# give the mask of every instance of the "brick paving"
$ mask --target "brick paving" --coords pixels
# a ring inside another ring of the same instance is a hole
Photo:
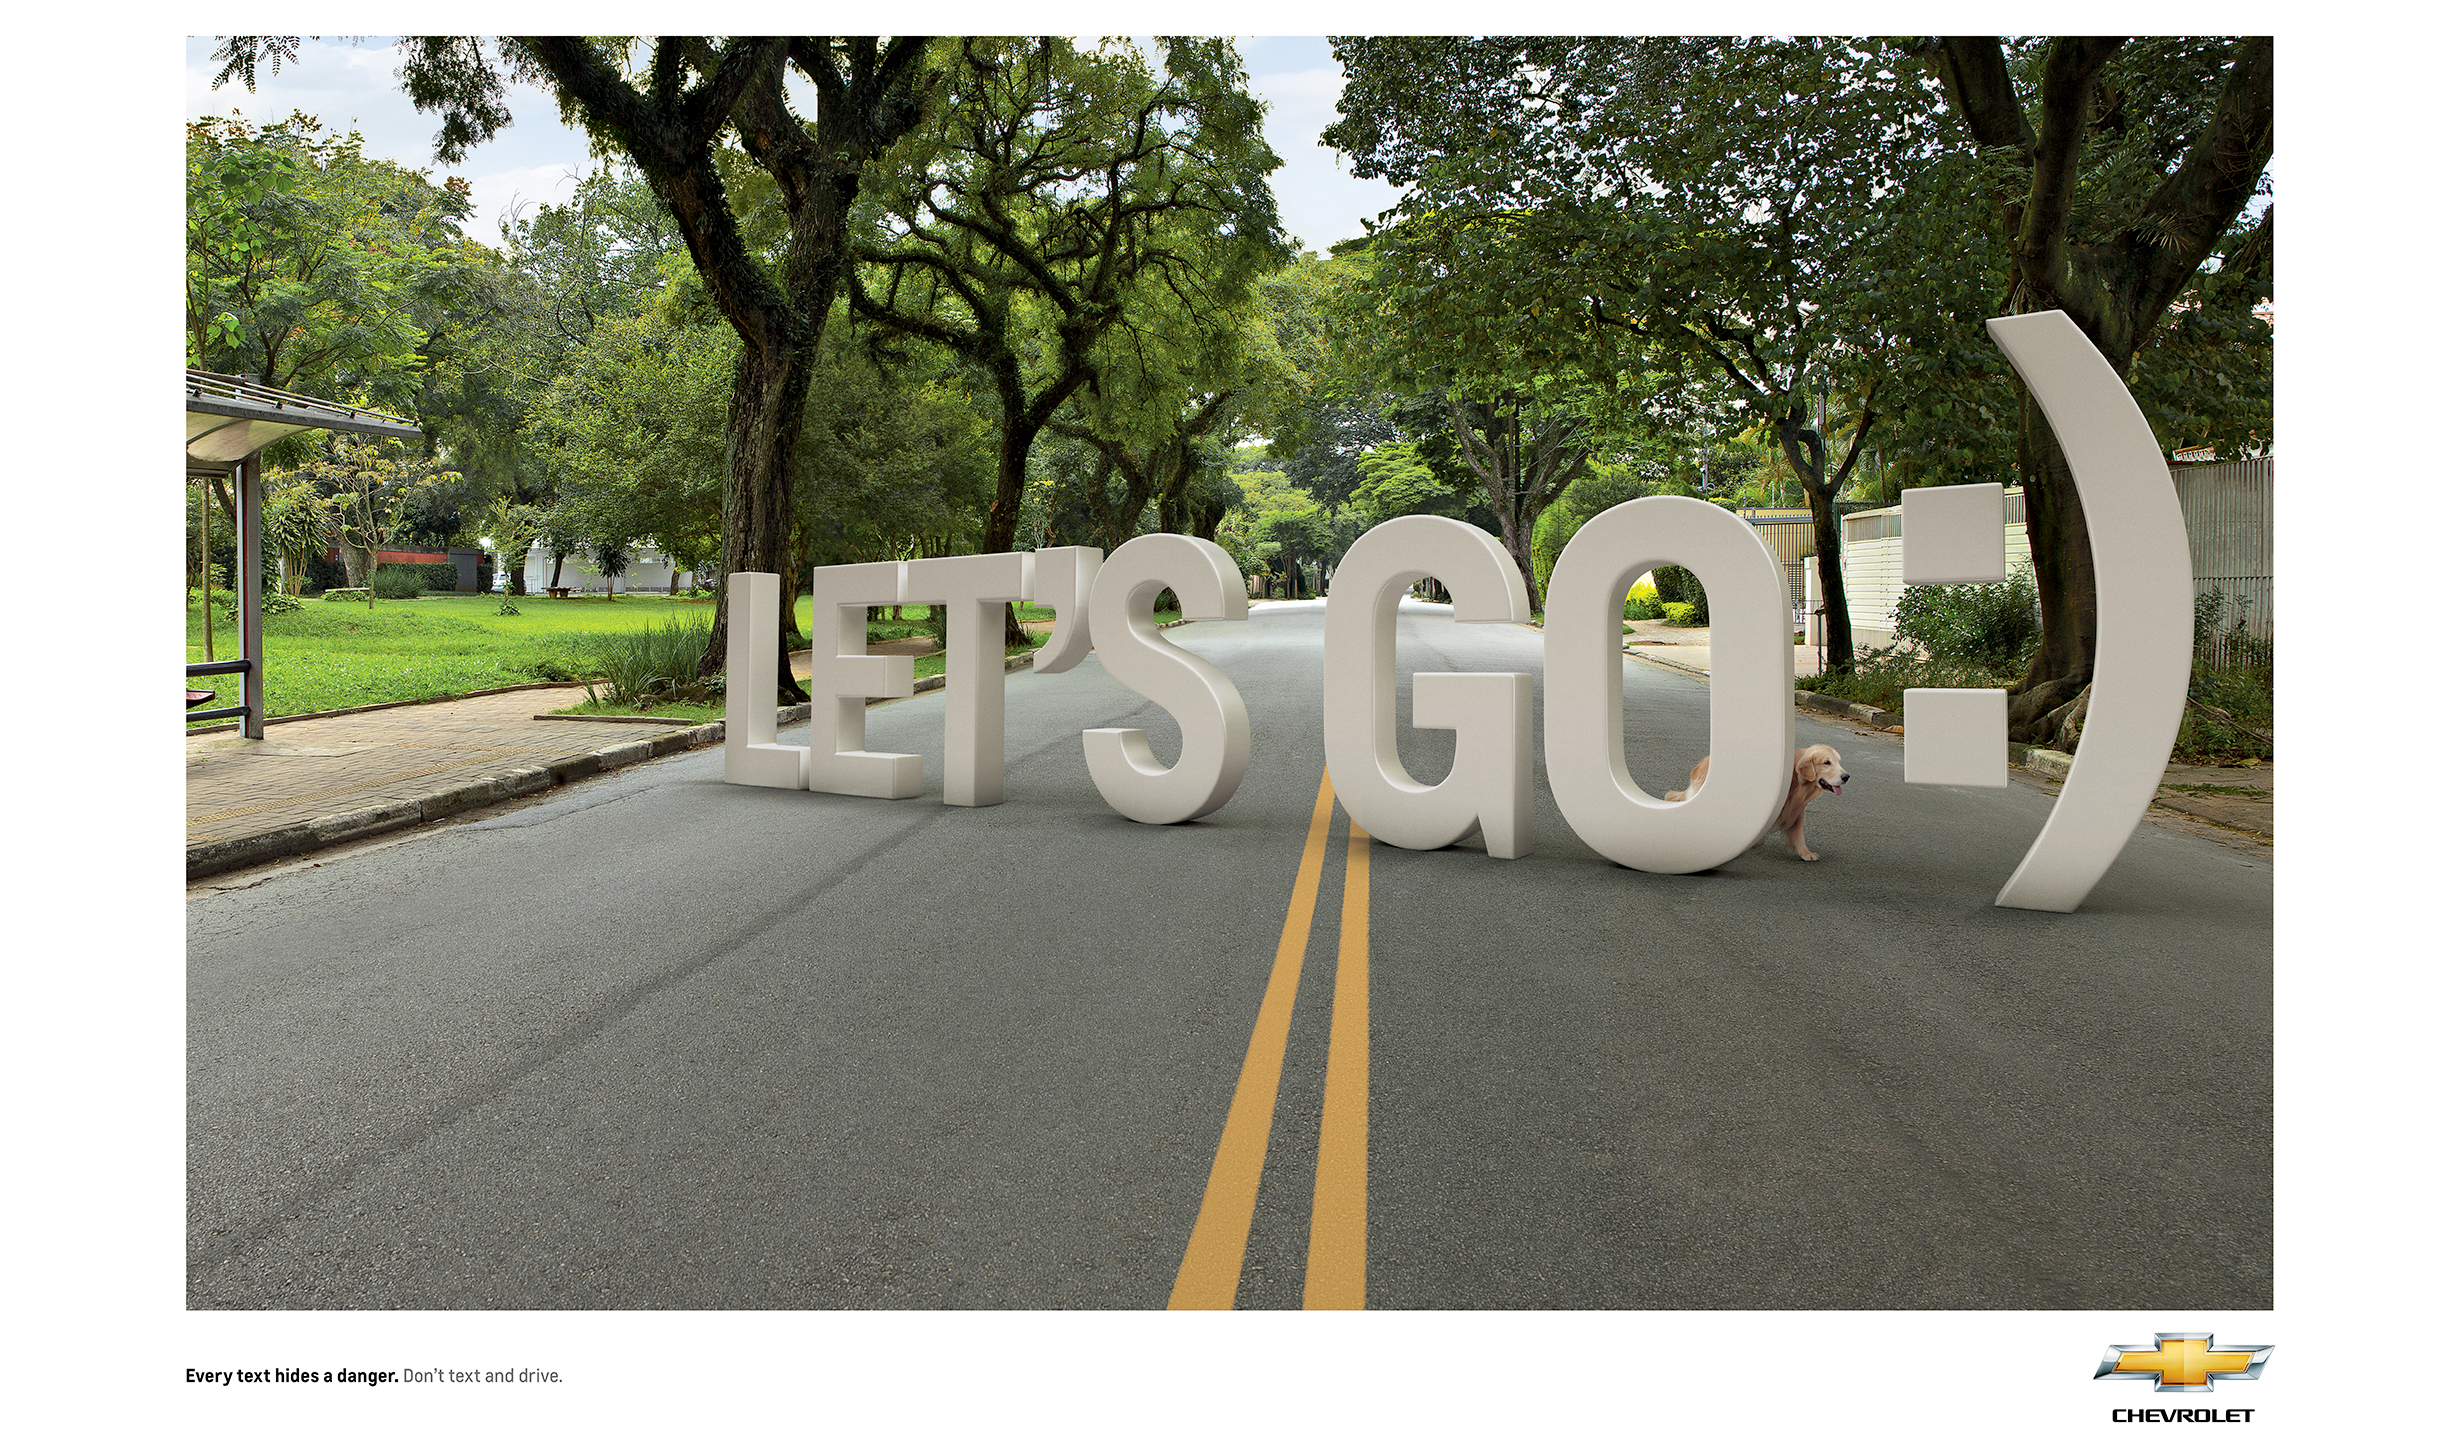
[[[585,700],[582,686],[510,693],[269,725],[263,742],[249,742],[233,731],[187,737],[187,842],[192,845],[275,831],[337,813],[417,798],[501,773],[662,733],[661,727],[624,722],[542,721],[531,718]]]
[[[186,833],[191,877],[284,855],[544,788],[566,778],[712,741],[719,730],[682,719],[658,726],[635,721],[534,718],[585,701],[585,686],[534,689],[269,724],[263,741],[247,741],[235,729],[186,737]],[[872,653],[929,654],[929,640],[874,644]],[[790,656],[792,673],[807,681],[812,665],[808,651]]]

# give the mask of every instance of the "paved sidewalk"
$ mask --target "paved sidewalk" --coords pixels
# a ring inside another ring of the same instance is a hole
[[[538,720],[531,718],[584,700],[583,686],[530,690],[271,724],[262,742],[248,741],[234,730],[187,738],[187,840],[190,847],[308,824],[330,816],[422,799],[481,780],[624,743],[649,740],[666,729],[685,730],[695,722],[675,721],[669,728],[622,721]]]
[[[1701,627],[1677,627],[1657,621],[1627,621],[1623,647],[1631,655],[1705,675],[1710,673],[1710,629]],[[1820,652],[1810,645],[1794,645],[1794,674],[1799,677],[1820,672]]]
[[[535,792],[594,773],[723,740],[724,722],[606,717],[536,718],[585,701],[586,687],[572,684],[269,723],[263,741],[248,741],[234,729],[187,735],[187,873],[190,880],[375,835]],[[874,643],[874,654],[936,654],[929,640]],[[780,725],[803,724],[810,714],[808,704],[779,708]],[[788,657],[795,677],[809,680],[810,651]],[[917,681],[917,693],[939,688],[945,681],[936,675]],[[1007,662],[1011,671],[1029,662],[1020,655]]]

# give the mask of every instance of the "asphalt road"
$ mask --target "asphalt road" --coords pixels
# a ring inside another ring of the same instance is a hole
[[[1006,805],[974,810],[939,804],[940,697],[874,707],[869,745],[926,756],[926,795],[894,802],[724,786],[717,751],[688,752],[189,903],[189,1303],[193,1308],[1160,1307],[1173,1296],[1259,1021],[1322,778],[1320,606],[1169,632],[1234,678],[1254,719],[1254,760],[1236,797],[1204,821],[1156,829],[1115,816],[1087,778],[1078,731],[1141,724],[1171,757],[1171,721],[1087,662],[1069,675],[1008,677]],[[2077,915],[2000,911],[1989,903],[2050,811],[2038,792],[1905,787],[1897,742],[1802,720],[1798,742],[1835,744],[1854,780],[1811,808],[1809,865],[1771,839],[1716,872],[1675,878],[1618,869],[1572,835],[1546,791],[1541,710],[1536,853],[1518,861],[1367,845],[1364,952],[1337,958],[1351,871],[1335,810],[1249,1228],[1228,1255],[1241,1308],[1299,1306],[1317,1236],[1324,1108],[1337,974],[1354,963],[1346,1074],[1365,1082],[1363,1300],[1371,1307],[2268,1309],[2272,1304],[2271,864],[2147,826]],[[1705,747],[1709,688],[1651,665],[1625,664],[1635,777],[1676,789]],[[1401,626],[1401,670],[1541,669],[1537,634],[1411,607]],[[1451,735],[1410,729],[1403,689],[1401,753],[1422,781],[1445,772]]]

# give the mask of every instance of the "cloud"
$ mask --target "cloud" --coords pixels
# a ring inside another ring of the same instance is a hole
[[[562,204],[570,200],[578,179],[588,171],[575,164],[547,164],[480,173],[464,172],[472,187],[473,212],[462,228],[488,244],[498,244],[500,224],[515,210],[524,215],[533,213],[540,204]]]
[[[1250,62],[1250,90],[1269,107],[1263,125],[1265,138],[1285,163],[1272,179],[1284,229],[1308,247],[1319,251],[1366,232],[1361,220],[1391,208],[1402,192],[1382,181],[1360,179],[1349,174],[1345,156],[1320,144],[1321,131],[1339,118],[1337,104],[1345,80],[1323,37],[1269,37],[1241,42],[1242,55]]]
[[[591,168],[587,137],[561,123],[553,98],[531,84],[508,84],[506,98],[514,122],[456,165],[439,165],[432,152],[439,117],[420,113],[402,92],[397,74],[401,61],[396,45],[378,36],[358,45],[341,39],[302,40],[296,60],[285,63],[278,74],[260,64],[256,92],[234,83],[215,90],[210,83],[219,66],[211,57],[217,42],[209,37],[188,37],[184,70],[186,114],[192,118],[226,116],[236,109],[258,124],[280,121],[297,110],[319,118],[329,129],[361,133],[363,153],[427,173],[434,180],[458,174],[472,183],[475,208],[462,230],[486,244],[498,243],[501,212],[518,197],[534,203],[565,200],[572,189],[566,171]]]

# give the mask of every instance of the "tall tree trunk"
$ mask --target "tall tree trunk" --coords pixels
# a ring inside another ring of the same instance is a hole
[[[1028,457],[1040,425],[1020,412],[1020,406],[1007,403],[1011,397],[1003,393],[1003,409],[1007,411],[1001,424],[995,493],[986,516],[980,554],[998,554],[1013,549],[1021,512]],[[1022,628],[1013,604],[1005,606],[1005,644],[1012,647],[1028,644],[1031,639]]]
[[[1812,421],[1806,404],[1796,398],[1778,419],[1780,447],[1803,490],[1813,514],[1815,555],[1821,578],[1823,605],[1827,614],[1827,666],[1830,672],[1851,674],[1854,669],[1854,645],[1849,605],[1842,574],[1841,535],[1834,504],[1855,467],[1877,415],[1875,395],[1865,398],[1848,449],[1832,475],[1828,473],[1828,448],[1825,433]]]
[[[2009,708],[2010,739],[2046,743],[2057,726],[2046,717],[2080,693],[2091,676],[2097,638],[2097,595],[2089,539],[2080,500],[2068,462],[2029,388],[2022,394],[2018,439],[2019,481],[2026,499],[2027,536],[2044,625],[2042,640]]]
[[[728,414],[728,470],[724,500],[724,573],[748,571],[777,574],[781,581],[777,627],[779,701],[790,705],[809,698],[794,678],[788,655],[800,646],[793,601],[800,595],[793,544],[792,473],[818,340],[816,327],[809,337],[764,335],[759,344],[747,339],[739,356]],[[718,594],[710,645],[698,667],[703,676],[724,669],[728,618],[726,593]]]
[[[2127,42],[2113,37],[2057,37],[2043,56],[2037,95],[2038,133],[1996,37],[1942,37],[1915,47],[1931,59],[1979,152],[2010,151],[2026,163],[2001,170],[1999,223],[2012,259],[2007,313],[2064,310],[2125,382],[2136,355],[2257,191],[2272,151],[2272,36],[2240,39],[2206,123],[2178,167],[2110,230],[2076,234],[2076,197],[2088,137],[2104,107],[2122,99],[2104,91],[2100,72]],[[2081,693],[2091,679],[2097,633],[2097,602],[2087,530],[2071,471],[2038,405],[2026,390],[2020,414],[2017,463],[2046,634],[2009,709],[2011,740],[2049,740],[2051,713]],[[2271,217],[2266,213],[2255,243],[2242,248],[2246,264],[2268,264]]]
[[[1849,605],[1842,572],[1841,551],[1841,527],[1835,507],[1835,487],[1805,483],[1805,493],[1813,517],[1815,565],[1819,575],[1826,628],[1828,667],[1841,673],[1851,673],[1854,665],[1854,643]]]

